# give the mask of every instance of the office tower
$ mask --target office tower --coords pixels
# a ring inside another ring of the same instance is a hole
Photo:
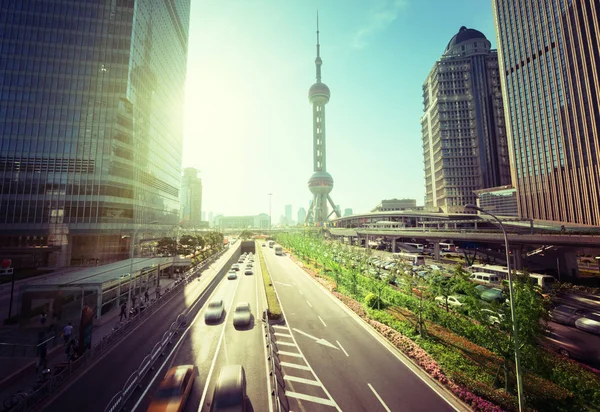
[[[201,213],[201,217],[202,221],[206,221],[206,212],[202,211]]]
[[[214,223],[214,215],[212,211],[208,213],[208,220],[210,224]]]
[[[62,0],[58,1],[3,1],[0,16],[0,51],[0,133],[1,137],[0,168],[0,248],[10,250],[11,257],[25,266],[62,266],[98,259],[103,262],[127,257],[135,229],[141,229],[138,239],[175,226],[178,220],[183,130],[183,112],[190,0],[163,1],[153,0],[86,1]],[[32,264],[26,260],[33,246],[40,246]]]
[[[194,227],[198,226],[202,220],[202,186],[201,179],[197,175],[198,171],[193,168],[185,168],[184,171],[181,183],[180,200],[180,209],[181,207],[180,220],[181,224],[186,227]]]
[[[304,223],[306,219],[306,212],[305,208],[301,207],[298,209],[297,219],[299,225],[305,224]]]
[[[313,195],[313,200],[307,214],[306,221],[321,225],[328,220],[331,215],[335,213],[337,217],[340,217],[339,211],[335,207],[334,203],[330,195],[334,184],[332,176],[326,171],[326,144],[325,121],[325,106],[328,102],[330,97],[330,90],[327,85],[321,82],[321,70],[322,60],[320,57],[318,18],[317,16],[317,56],[315,60],[316,70],[316,82],[309,88],[309,100],[313,107],[313,168],[314,172],[308,182],[309,189]],[[333,210],[330,215],[328,213],[328,203],[332,206]]]
[[[292,205],[285,205],[285,224],[287,225],[291,225],[293,224],[292,217]]]
[[[459,31],[449,42],[440,60],[435,63],[423,86],[424,114],[421,119],[426,189],[425,209],[449,213],[463,212],[465,204],[476,202],[474,190],[510,184],[510,171],[497,53],[483,34],[477,30],[461,27]]]
[[[371,210],[371,212],[393,211],[412,210],[417,210],[416,199],[405,199],[407,198],[400,199],[395,199],[385,199],[380,202],[376,207]]]
[[[594,225],[600,225],[600,92],[600,4],[598,0],[552,1],[492,0],[500,55],[502,88],[506,107],[507,129],[511,150],[512,180],[516,189],[520,216],[526,218]]]
[[[350,216],[354,213],[353,212],[352,208],[347,208],[344,210],[344,214],[343,216],[345,217]]]

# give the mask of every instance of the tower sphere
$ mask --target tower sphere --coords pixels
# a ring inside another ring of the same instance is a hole
[[[330,91],[327,85],[319,82],[314,84],[310,87],[308,96],[310,102],[317,102],[317,100],[321,100],[325,103],[329,102],[330,96]]]
[[[332,176],[328,172],[324,171],[316,171],[311,177],[308,182],[309,190],[314,194],[328,194],[332,191],[334,182]]]

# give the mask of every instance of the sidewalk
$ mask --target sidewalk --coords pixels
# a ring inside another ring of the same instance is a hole
[[[18,391],[30,389],[37,380],[37,376],[36,367],[38,362],[38,358],[28,357],[0,357],[0,401]],[[120,312],[119,308],[115,308],[107,313],[99,319],[94,319],[94,325],[92,331],[92,345],[94,345],[105,337],[111,334],[121,323],[119,319]],[[56,337],[61,340],[56,346],[48,349],[46,359],[48,368],[67,361],[65,352],[66,346],[62,341],[62,336]],[[175,283],[176,279],[160,279],[160,288],[163,293]],[[76,323],[71,336],[77,337],[79,333],[78,326]],[[155,288],[149,288],[149,293],[152,301],[155,297]]]

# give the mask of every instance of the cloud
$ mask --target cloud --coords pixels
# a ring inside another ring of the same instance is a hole
[[[405,8],[408,4],[408,0],[376,0],[367,15],[365,24],[356,31],[352,43],[353,47],[360,49],[365,48],[369,43],[372,37],[377,33],[383,31],[396,20],[401,10]]]

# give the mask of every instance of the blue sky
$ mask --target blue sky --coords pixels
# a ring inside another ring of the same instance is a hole
[[[423,205],[424,185],[420,124],[422,112],[422,84],[449,41],[462,25],[481,30],[496,48],[496,41],[490,0],[285,0],[192,0],[186,102],[184,165],[198,168],[203,181],[203,210],[232,215],[268,213],[271,192],[273,221],[277,222],[286,204],[292,204],[294,219],[299,206],[307,208],[311,195],[306,184],[312,173],[312,111],[306,95],[315,78],[316,9],[319,10],[323,82],[331,88],[331,100],[326,107],[327,169],[336,181],[331,196],[342,208],[351,207],[356,212],[368,211],[384,198],[414,198]]]

